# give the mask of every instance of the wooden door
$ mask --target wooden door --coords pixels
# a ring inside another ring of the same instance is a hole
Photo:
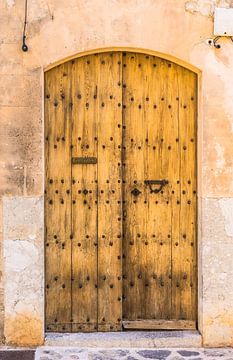
[[[85,331],[115,331],[123,328],[194,328],[196,319],[196,97],[196,75],[184,68],[157,57],[133,53],[112,52],[85,56],[55,67],[45,74],[45,148],[46,168],[45,185],[46,261],[46,331],[72,332]]]
[[[46,125],[45,130],[46,146],[46,182],[45,186],[46,240],[46,331],[102,331],[119,330],[121,326],[121,304],[122,282],[121,273],[122,221],[121,217],[122,195],[121,145],[122,127],[122,66],[121,62],[122,54],[120,52],[86,56],[59,66],[45,73],[45,109]]]
[[[123,177],[124,181],[123,194],[124,199],[123,212],[124,216],[123,229],[124,234],[123,251],[124,256],[123,263],[123,316],[125,328],[195,328],[196,314],[196,75],[168,61],[148,55],[128,53],[123,56],[123,133]]]

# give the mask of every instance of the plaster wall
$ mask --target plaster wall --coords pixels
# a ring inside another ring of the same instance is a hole
[[[212,36],[214,6],[233,7],[233,1],[229,0],[75,0],[32,0],[28,2],[28,20],[27,43],[30,50],[26,53],[21,52],[21,45],[24,16],[24,0],[0,0],[0,141],[0,192],[4,205],[4,211],[0,225],[5,229],[1,238],[1,254],[0,317],[1,337],[7,344],[28,345],[42,344],[44,335],[43,302],[43,155],[43,79],[44,69],[56,62],[84,51],[101,48],[118,47],[140,48],[160,52],[178,59],[199,69],[198,160],[199,186],[199,326],[205,346],[233,346],[233,270],[232,266],[233,250],[233,160],[232,152],[233,134],[233,43],[228,39],[220,39],[222,48],[218,50],[208,45],[206,40]],[[28,251],[34,260],[33,265],[27,258]]]

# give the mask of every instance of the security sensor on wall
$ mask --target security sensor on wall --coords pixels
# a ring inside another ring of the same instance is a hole
[[[214,17],[214,32],[215,38],[213,39],[208,39],[207,42],[209,45],[213,45],[213,46],[218,49],[222,47],[216,42],[222,37],[230,37],[231,41],[233,41],[233,8],[215,8]]]

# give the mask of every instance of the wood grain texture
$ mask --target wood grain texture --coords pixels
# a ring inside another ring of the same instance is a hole
[[[196,325],[195,321],[177,320],[138,320],[134,321],[123,321],[123,325],[124,329],[130,330],[191,330],[196,329]]]
[[[122,304],[121,300],[122,294],[122,281],[121,274],[122,270],[121,249],[122,219],[121,212],[122,201],[121,150],[122,124],[122,92],[121,88],[122,74],[122,53],[98,54],[99,63],[98,72],[100,74],[98,86],[98,102],[99,106],[98,119],[98,285],[98,327],[99,331],[113,331],[121,329]]]
[[[46,330],[51,331],[116,331],[122,329],[122,319],[125,328],[137,329],[182,329],[195,327],[197,314],[197,283],[196,194],[197,188],[196,155],[197,77],[195,73],[171,62],[154,56],[130,52],[108,52],[84,56],[54,68],[45,73],[45,155],[46,161],[45,192],[46,253]],[[159,193],[152,192],[160,186],[145,184],[145,180],[164,180],[169,181]],[[71,158],[97,158],[93,163],[81,163]],[[140,190],[138,196],[131,194],[134,189]]]
[[[179,118],[179,156],[180,160],[179,165],[180,172],[179,181],[179,206],[179,212],[174,212],[173,217],[173,221],[179,224],[179,229],[176,229],[176,237],[173,241],[172,254],[173,252],[172,261],[173,274],[172,285],[172,302],[173,316],[178,319],[184,319],[195,320],[197,315],[197,236],[196,232],[197,222],[197,199],[196,195],[197,191],[196,156],[196,131],[197,85],[196,75],[182,68],[179,68],[178,78],[179,106],[178,114]]]
[[[123,114],[123,123],[126,127],[124,138],[126,146],[124,175],[125,183],[124,190],[125,206],[127,214],[127,220],[124,224],[125,241],[124,246],[125,258],[123,270],[125,275],[124,288],[125,300],[123,304],[123,312],[127,320],[148,319],[169,319],[171,314],[171,266],[171,218],[169,185],[165,187],[161,193],[156,194],[151,192],[149,187],[145,185],[144,180],[156,180],[169,179],[168,142],[169,124],[166,95],[168,91],[167,70],[165,61],[140,54],[127,54],[125,58],[126,65],[123,75],[123,80],[126,86],[123,90],[123,100],[127,105]],[[141,192],[140,196],[134,197],[131,192],[134,187],[138,188]]]
[[[71,151],[70,147],[71,127],[71,109],[68,104],[71,100],[71,95],[69,91],[72,77],[69,64],[64,64],[46,73],[45,80],[45,155],[46,159],[45,180],[45,207],[46,235],[45,253],[46,259],[45,273],[46,283],[46,329],[49,331],[71,331],[71,327],[70,323],[71,317],[71,244],[70,240],[71,228],[71,196],[67,191],[71,192],[71,168],[70,163]],[[68,76],[63,76],[65,72]]]
[[[98,229],[97,218],[97,164],[72,164],[72,233],[73,237],[72,242],[72,321],[73,319],[72,329],[74,332],[83,331],[97,331],[98,284],[97,273],[98,269],[97,256],[97,233]],[[98,73],[96,68],[98,64],[96,57],[84,57],[72,63],[72,81],[73,105],[72,128],[72,157],[97,157],[97,142],[95,139],[97,135],[96,114],[98,111],[98,106],[93,97],[96,91],[96,86],[98,82]]]
[[[196,233],[196,176],[196,75],[170,62],[150,56],[128,53],[123,58],[124,62],[123,73],[123,101],[125,105],[123,112],[123,126],[125,130],[123,134],[123,156],[125,164],[123,168],[125,184],[124,189],[124,209],[127,219],[124,223],[124,235],[123,252],[125,256],[123,263],[123,292],[124,296],[123,307],[123,318],[128,320],[147,319],[160,319],[195,320],[197,307],[196,300]],[[149,188],[144,185],[144,179],[167,179],[168,183],[159,194],[151,193]],[[142,192],[136,198],[131,192],[135,188]]]

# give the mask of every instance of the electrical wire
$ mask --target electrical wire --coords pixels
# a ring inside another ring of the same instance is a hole
[[[26,52],[28,51],[28,47],[26,43],[26,35],[27,19],[27,0],[25,0],[25,10],[24,23],[23,34],[22,45],[22,49],[25,53]]]

